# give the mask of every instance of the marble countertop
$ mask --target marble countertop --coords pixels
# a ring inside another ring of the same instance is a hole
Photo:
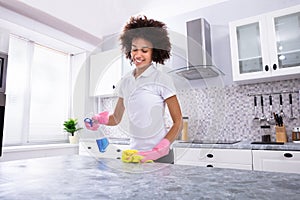
[[[186,143],[182,141],[178,141],[174,142],[173,147],[190,148],[207,148],[226,149],[241,149],[260,150],[279,150],[288,151],[286,150],[293,151],[300,151],[300,145],[299,143],[295,143],[289,142],[282,145],[274,144],[253,144],[252,145],[250,141],[242,141],[232,144],[202,144]]]
[[[76,156],[68,156],[66,157],[53,157],[23,160],[4,162],[0,163],[0,200],[31,199],[63,200],[70,199],[174,199],[258,199],[262,200],[277,199],[299,199],[300,193],[299,186],[300,174],[265,172],[242,170],[224,169],[156,163],[137,164],[125,163],[119,160],[109,159],[104,159],[98,160],[92,157]]]
[[[261,150],[283,150],[296,151],[300,151],[300,143],[295,143],[289,142],[282,145],[274,144],[251,144],[252,141],[242,141],[232,144],[201,144],[187,143],[184,141],[177,140],[173,143],[172,147],[193,148],[208,148],[229,149],[240,149]],[[129,145],[129,141],[130,142],[128,138],[108,138],[110,143],[112,144],[119,145]],[[83,138],[79,140],[82,142],[94,142],[96,138]]]

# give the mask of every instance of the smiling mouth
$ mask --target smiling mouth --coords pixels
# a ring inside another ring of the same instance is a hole
[[[140,59],[135,59],[136,64],[137,63],[140,63],[144,60]]]

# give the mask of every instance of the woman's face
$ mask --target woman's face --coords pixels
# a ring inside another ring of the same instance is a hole
[[[152,43],[144,39],[140,38],[135,38],[132,40],[131,53],[131,57],[133,62],[137,68],[141,68],[146,67],[150,65],[152,61],[152,55],[153,47]]]

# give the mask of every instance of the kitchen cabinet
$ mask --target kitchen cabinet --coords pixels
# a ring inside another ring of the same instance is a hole
[[[89,140],[87,141],[80,141],[79,144],[79,155],[95,157],[100,158],[108,158],[119,159],[121,158],[122,150],[129,149],[129,145],[119,144],[109,144],[105,152],[103,153],[100,152],[97,145],[96,140]]]
[[[199,148],[178,148],[174,148],[175,160],[175,164],[184,165],[206,166],[207,167],[227,168],[238,169],[243,169],[252,170],[252,157],[251,150],[231,149],[221,149]]]
[[[279,172],[296,173],[300,173],[300,152],[296,151],[282,151],[262,150],[252,150],[253,154],[253,170],[264,171]]]
[[[98,53],[90,56],[90,96],[110,96],[115,93],[115,89],[121,78],[126,73],[131,70],[130,65],[122,54],[121,50],[117,49],[113,49],[115,50],[110,50]]]
[[[233,81],[243,83],[259,82],[269,80],[278,80],[299,77],[300,71],[300,6],[297,6],[276,11],[261,15],[239,20],[229,23],[232,64]]]

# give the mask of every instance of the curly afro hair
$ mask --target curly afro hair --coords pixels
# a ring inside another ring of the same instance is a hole
[[[141,38],[146,40],[152,43],[153,47],[152,60],[156,63],[164,64],[165,60],[169,59],[170,57],[171,46],[168,34],[166,25],[162,22],[151,19],[149,19],[145,16],[139,16],[135,17],[131,17],[129,22],[125,26],[121,35],[120,38],[122,49],[126,56],[126,58],[131,60],[131,52],[132,40],[136,38]]]

